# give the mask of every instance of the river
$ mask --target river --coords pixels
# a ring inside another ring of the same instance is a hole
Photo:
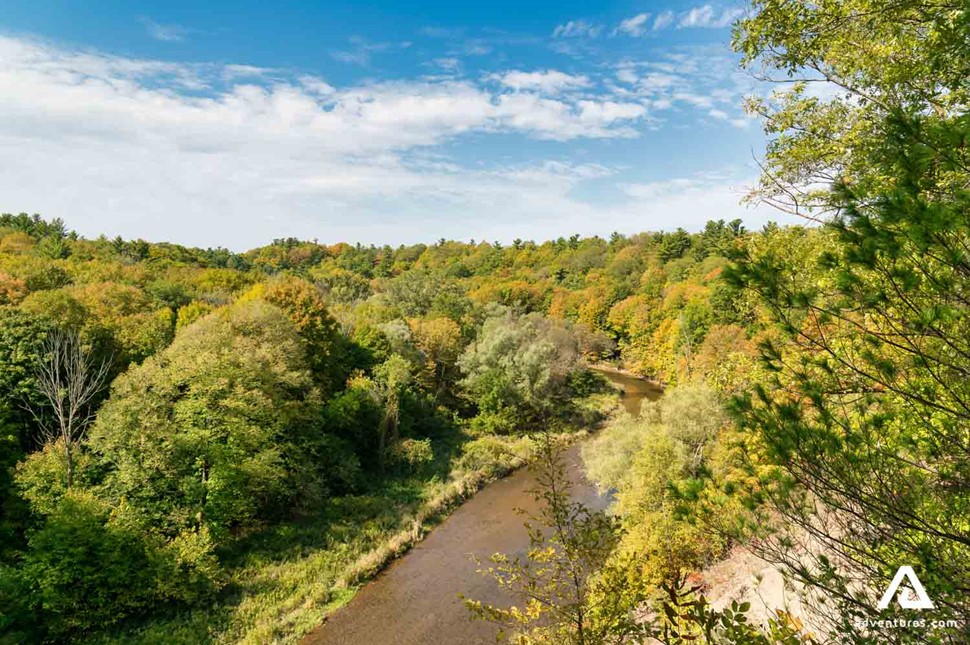
[[[639,415],[643,400],[654,401],[659,399],[663,391],[661,386],[653,382],[629,373],[610,368],[592,367],[593,370],[599,373],[609,380],[613,386],[621,392],[621,401],[626,412],[635,416]]]
[[[530,493],[536,486],[535,473],[528,467],[488,486],[460,507],[409,552],[394,562],[373,580],[363,586],[349,603],[335,612],[303,641],[304,645],[420,645],[494,643],[498,627],[483,621],[472,621],[458,594],[493,604],[511,604],[515,601],[497,587],[494,581],[477,573],[476,557],[484,561],[493,553],[522,554],[529,548],[529,537],[523,525],[525,518],[517,509],[533,514],[538,506]],[[573,487],[573,498],[599,510],[606,507],[608,500],[600,496],[584,474],[577,444],[565,453],[566,472]],[[623,404],[628,413],[637,414],[644,398],[655,400],[661,391],[648,382],[621,373],[601,371],[623,394]]]

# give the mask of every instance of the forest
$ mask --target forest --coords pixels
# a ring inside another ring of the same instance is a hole
[[[738,223],[711,222],[702,234],[676,233],[501,244],[448,242],[391,249],[282,240],[243,254],[133,241],[80,239],[59,222],[25,215],[3,215],[2,225],[2,346],[5,457],[4,502],[4,607],[8,630],[31,639],[86,635],[168,610],[185,621],[185,609],[226,601],[222,612],[198,609],[185,626],[188,639],[198,621],[225,620],[230,631],[266,628],[255,616],[238,617],[231,595],[251,585],[289,549],[306,547],[307,534],[326,526],[320,562],[304,563],[291,575],[324,574],[308,590],[299,579],[272,591],[292,594],[275,612],[308,599],[321,608],[393,555],[372,552],[424,515],[428,521],[457,499],[530,458],[535,431],[572,434],[603,418],[614,398],[586,364],[626,354],[631,368],[667,382],[731,356],[751,355],[738,291],[721,278],[726,254],[747,235]],[[666,352],[652,352],[649,337],[670,335]]]
[[[243,253],[140,240],[84,238],[63,221],[25,214],[0,215],[0,640],[7,642],[291,642],[314,626],[478,489],[531,461],[549,484],[530,553],[543,567],[498,553],[490,574],[533,599],[516,610],[468,600],[472,613],[501,624],[518,643],[624,643],[653,638],[664,643],[966,643],[970,552],[970,124],[970,17],[962,3],[942,1],[801,3],[757,0],[735,28],[734,45],[747,69],[786,80],[770,97],[750,101],[770,137],[755,198],[802,217],[803,224],[752,229],[712,216],[704,229],[502,243],[479,240],[379,247],[284,238]],[[764,623],[749,620],[745,604],[714,608],[696,574],[742,544],[798,579],[813,620],[782,611]],[[600,427],[582,447],[590,477],[615,499],[609,515],[585,509],[562,492],[556,447]],[[912,566],[934,599],[933,623],[875,631],[865,621],[913,618],[895,602],[880,610],[875,604],[898,567]],[[665,395],[636,418],[616,412],[616,395],[591,366],[613,365],[664,384]]]

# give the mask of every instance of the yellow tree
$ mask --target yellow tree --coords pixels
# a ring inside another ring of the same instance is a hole
[[[458,324],[446,316],[428,320],[414,319],[408,320],[415,343],[425,358],[426,367],[436,399],[443,393],[449,382],[453,382],[456,372],[456,365],[463,346],[461,330]]]

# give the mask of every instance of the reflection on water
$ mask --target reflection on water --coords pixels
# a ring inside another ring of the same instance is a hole
[[[611,370],[594,367],[592,369],[601,374],[620,390],[624,409],[633,416],[639,416],[643,400],[654,401],[660,398],[664,391],[656,384],[641,378]]]

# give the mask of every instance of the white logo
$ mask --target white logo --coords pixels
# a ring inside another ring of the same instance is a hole
[[[931,609],[936,608],[911,566],[901,566],[897,571],[887,590],[876,607],[880,610],[888,608],[890,602],[897,594],[898,589],[904,578],[908,581],[912,593],[899,593],[897,600],[900,606],[905,609]]]

